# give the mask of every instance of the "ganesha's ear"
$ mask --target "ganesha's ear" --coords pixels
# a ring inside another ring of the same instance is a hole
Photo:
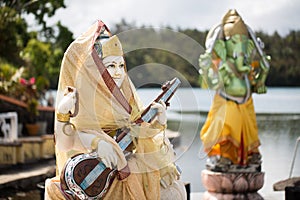
[[[220,60],[225,60],[226,58],[226,53],[227,55],[225,43],[223,40],[217,39],[219,40],[216,40],[214,48],[215,53],[222,59]]]

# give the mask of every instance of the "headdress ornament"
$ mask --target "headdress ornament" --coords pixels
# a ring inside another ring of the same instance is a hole
[[[224,33],[225,37],[230,37],[236,34],[239,34],[248,35],[248,32],[247,27],[238,13],[235,9],[230,9],[224,16],[222,20],[223,30],[224,28]]]
[[[111,37],[107,37],[100,35],[96,41],[95,43],[95,47],[99,55],[102,59],[108,56],[123,56],[123,52],[121,43],[116,35],[115,35]]]

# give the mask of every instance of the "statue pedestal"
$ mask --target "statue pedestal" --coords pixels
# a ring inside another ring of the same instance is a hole
[[[203,170],[201,174],[202,182],[204,186],[207,190],[204,195],[204,199],[206,200],[219,199],[217,200],[224,199],[252,199],[259,200],[264,199],[256,192],[261,189],[264,183],[264,172],[249,172],[245,173],[241,172],[229,173],[219,172],[215,172],[207,170]]]

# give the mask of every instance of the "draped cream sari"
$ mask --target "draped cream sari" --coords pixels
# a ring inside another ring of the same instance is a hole
[[[160,199],[160,170],[174,161],[173,152],[161,153],[161,142],[154,139],[157,134],[164,130],[165,127],[157,123],[142,123],[139,127],[132,122],[139,118],[143,109],[134,87],[127,75],[120,89],[125,101],[124,105],[115,97],[113,93],[106,85],[115,83],[105,81],[97,68],[96,64],[101,59],[94,56],[95,51],[93,48],[95,40],[99,34],[101,22],[97,21],[89,30],[74,41],[69,47],[65,53],[62,64],[60,73],[56,103],[58,104],[62,98],[66,86],[71,86],[77,89],[79,98],[77,100],[79,111],[75,117],[71,118],[71,122],[76,126],[77,131],[83,131],[87,133],[93,134],[111,144],[118,156],[118,170],[122,169],[128,164],[131,172],[130,176],[122,181],[115,179],[110,189],[104,199]],[[63,151],[56,147],[57,176],[46,181],[45,199],[64,199],[59,187],[59,179],[64,165],[69,157],[79,153],[85,153],[90,150],[83,147],[76,135],[69,138],[74,140],[74,148],[67,151]],[[135,146],[135,154],[126,162],[121,150],[115,141],[107,134],[107,130],[112,132],[122,127],[129,127]],[[60,134],[65,134],[60,130],[55,129],[56,139]],[[113,90],[120,90],[116,86]]]

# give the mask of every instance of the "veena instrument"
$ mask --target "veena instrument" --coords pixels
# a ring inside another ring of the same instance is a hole
[[[109,189],[114,179],[118,175],[118,170],[115,168],[111,169],[106,167],[98,156],[96,152],[91,152],[93,153],[79,154],[74,156],[67,161],[65,165],[61,174],[60,180],[61,184],[61,188],[67,198],[72,199],[86,199],[90,200],[99,199],[103,198]],[[162,87],[162,91],[154,101],[156,102],[163,101],[168,107],[169,101],[181,83],[179,79],[175,77],[171,81],[167,81]],[[132,143],[132,139],[130,134],[130,130],[124,129],[115,139],[118,144],[125,154],[126,152],[126,148]],[[157,114],[157,109],[153,109],[150,104],[143,112],[140,118],[135,122],[138,124],[144,122],[151,122]]]

